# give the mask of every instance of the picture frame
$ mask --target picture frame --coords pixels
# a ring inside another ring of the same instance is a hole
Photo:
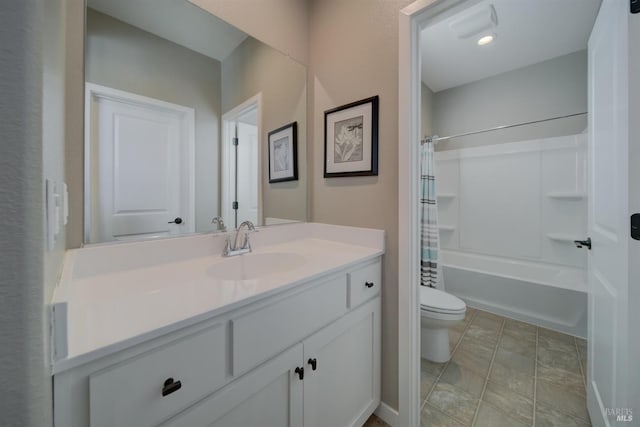
[[[360,100],[325,111],[324,124],[325,137],[324,146],[324,177],[373,176],[378,176],[378,121],[379,99],[377,95],[372,97]]]
[[[294,121],[268,133],[269,183],[274,183],[298,180],[297,129],[297,122]]]

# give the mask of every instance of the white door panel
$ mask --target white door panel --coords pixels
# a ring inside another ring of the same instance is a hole
[[[629,346],[627,341],[629,324],[628,312],[629,260],[629,180],[628,161],[629,149],[628,74],[628,2],[616,0],[604,0],[589,40],[589,151],[590,174],[589,187],[589,234],[592,240],[593,247],[589,254],[589,325],[588,348],[588,408],[594,426],[617,425],[616,408],[624,408],[628,402],[627,389],[627,378],[630,367],[628,357]]]
[[[102,241],[117,239],[121,237],[149,234],[162,235],[171,233],[172,227],[167,221],[180,215],[180,206],[179,165],[174,161],[179,158],[180,142],[178,130],[179,123],[176,117],[166,117],[164,121],[156,115],[143,109],[105,100],[100,107],[99,133],[100,158],[99,167],[99,210],[101,219]]]
[[[114,112],[114,133],[113,137],[114,159],[114,213],[124,213],[132,211],[157,211],[172,205],[178,210],[178,201],[175,196],[179,190],[178,185],[178,169],[171,160],[179,157],[179,136],[177,130],[179,124],[175,118],[169,118],[165,122],[149,120],[145,117],[140,117]],[[170,192],[145,192],[145,189],[158,188],[169,188]],[[139,172],[144,169],[144,173]]]
[[[261,95],[256,95],[223,115],[223,126],[221,176],[221,215],[227,227],[234,228],[247,219],[257,225],[261,225],[260,201],[261,197],[260,163]],[[237,201],[237,209],[232,208]],[[237,145],[233,144],[237,137]]]
[[[248,219],[257,225],[258,221],[258,182],[258,129],[256,125],[238,122],[238,149],[237,153],[238,159],[238,188],[237,192],[238,210],[238,224]]]
[[[304,385],[304,427],[325,427],[330,426],[351,427],[360,426],[379,402],[380,394],[380,362],[379,358],[380,316],[380,302],[376,299],[357,309],[308,338],[304,343],[305,378]],[[312,361],[317,369],[313,370]]]
[[[193,115],[190,109],[111,89],[88,84],[89,134],[88,149],[90,154],[88,203],[89,218],[88,242],[100,242],[148,236],[158,236],[195,231],[193,208]],[[172,223],[178,216],[183,220],[181,224]]]

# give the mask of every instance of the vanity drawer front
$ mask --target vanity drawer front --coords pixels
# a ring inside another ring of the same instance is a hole
[[[224,385],[228,380],[226,359],[227,355],[226,327],[222,323],[206,330],[179,340],[175,342],[94,374],[89,377],[90,397],[90,427],[134,426],[138,427],[155,426],[189,406],[201,398]],[[173,388],[165,386],[165,381],[172,377],[175,383],[180,380],[181,388],[163,396]]]
[[[232,320],[233,352],[233,365],[232,369],[234,377],[241,374],[303,339],[342,315],[347,311],[347,282],[346,275],[342,275],[306,291],[284,299],[245,315]]]
[[[349,308],[354,308],[367,300],[379,294],[381,289],[381,263],[379,259],[378,261],[354,271],[348,274],[349,278]]]

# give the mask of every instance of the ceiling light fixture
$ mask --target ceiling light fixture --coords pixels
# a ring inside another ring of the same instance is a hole
[[[480,46],[484,46],[489,44],[495,40],[496,36],[494,35],[487,35],[482,37],[477,40],[477,44]]]

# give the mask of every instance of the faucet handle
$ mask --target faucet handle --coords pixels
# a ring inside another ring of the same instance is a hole
[[[216,216],[218,217],[214,217],[211,222],[213,224],[217,224],[217,231],[226,231],[226,227],[225,225],[222,217]]]
[[[225,236],[225,245],[223,249],[223,256],[229,256],[232,251],[231,242],[231,238],[229,233],[228,232]]]
[[[242,238],[241,243],[238,249],[249,249],[250,252],[251,250],[251,246],[250,241],[249,234],[256,231],[255,229],[251,230],[252,229],[248,229],[246,230],[242,230]]]
[[[244,236],[244,240],[241,249],[248,249],[250,253],[252,250],[249,238],[248,231]]]

